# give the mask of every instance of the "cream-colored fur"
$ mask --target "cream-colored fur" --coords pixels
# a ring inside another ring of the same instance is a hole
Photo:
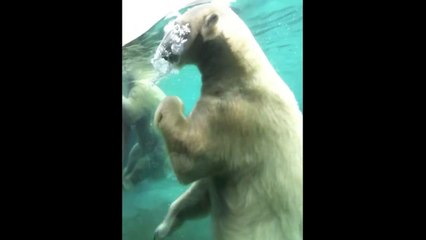
[[[302,115],[292,92],[273,68],[248,28],[240,18],[228,7],[211,4],[193,7],[176,20],[177,24],[189,24],[191,31],[187,44],[177,65],[196,64],[201,72],[203,82],[201,96],[189,117],[184,117],[182,101],[177,97],[166,97],[157,109],[155,116],[155,121],[165,139],[174,171],[179,181],[185,184],[192,183],[191,187],[171,205],[168,214],[155,232],[155,239],[163,239],[179,227],[185,220],[203,216],[210,213],[213,220],[216,240],[302,240]]]

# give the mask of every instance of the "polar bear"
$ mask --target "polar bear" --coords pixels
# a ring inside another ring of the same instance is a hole
[[[154,114],[157,107],[165,95],[161,89],[152,83],[151,78],[145,78],[133,82],[133,87],[130,89],[128,97],[122,96],[123,125],[122,126],[122,141],[123,159],[125,166],[123,170],[123,189],[128,190],[143,180],[148,178],[159,179],[165,177],[169,169],[168,162],[168,156],[165,144],[158,131],[153,125]],[[136,144],[132,147],[130,152],[127,157],[127,146],[129,142],[130,131],[131,127],[134,131],[137,139]]]
[[[179,69],[188,64],[196,64],[202,76],[201,95],[194,109],[188,117],[183,116],[183,102],[176,96],[167,96],[157,108],[154,121],[164,137],[174,172],[178,180],[183,184],[191,184],[188,190],[172,203],[165,218],[155,231],[154,239],[164,239],[179,227],[186,220],[211,215],[216,240],[302,240],[302,114],[293,93],[276,72],[244,22],[227,6],[211,3],[194,7],[188,10],[174,21],[157,49],[156,57],[160,57]]]

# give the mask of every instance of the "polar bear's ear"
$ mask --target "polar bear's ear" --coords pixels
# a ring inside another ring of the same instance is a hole
[[[202,27],[201,33],[204,40],[205,41],[211,40],[213,39],[219,34],[217,30],[217,26],[216,26],[219,19],[219,18],[218,14],[214,13],[211,13],[205,17],[203,26]]]

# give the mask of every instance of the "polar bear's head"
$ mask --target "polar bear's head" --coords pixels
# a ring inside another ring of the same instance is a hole
[[[179,68],[186,64],[191,64],[197,62],[197,54],[200,53],[204,43],[213,40],[222,34],[218,26],[222,15],[229,9],[224,9],[223,5],[208,4],[204,4],[192,8],[186,11],[184,14],[173,20],[164,28],[165,34],[158,48],[154,57],[154,61],[157,60],[165,61],[177,68]]]

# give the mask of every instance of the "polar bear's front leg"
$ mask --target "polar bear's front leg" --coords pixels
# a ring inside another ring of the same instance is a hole
[[[183,102],[177,97],[172,97],[168,96],[159,105],[155,114],[154,121],[162,134],[166,143],[168,151],[174,172],[181,183],[186,184],[211,176],[218,172],[223,165],[221,158],[217,156],[221,149],[214,149],[217,144],[218,140],[215,136],[215,134],[211,134],[212,129],[210,124],[212,116],[216,116],[217,114],[209,101],[198,102],[190,117],[186,118],[183,113]],[[209,113],[205,114],[206,110]]]
[[[185,220],[198,218],[203,217],[209,213],[210,209],[210,203],[208,191],[208,180],[203,179],[196,182],[185,192],[180,196],[172,203],[166,216],[162,223],[156,228],[154,235],[154,240],[161,240],[168,236],[182,225]]]

